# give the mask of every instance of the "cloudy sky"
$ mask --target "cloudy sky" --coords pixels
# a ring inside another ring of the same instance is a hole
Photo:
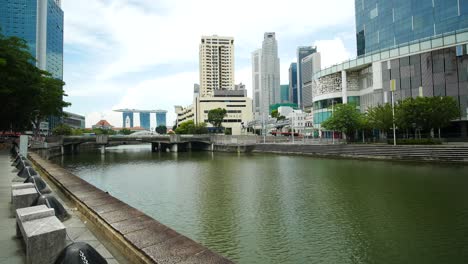
[[[118,108],[163,109],[168,111],[168,126],[175,120],[174,105],[191,105],[193,84],[199,83],[198,66],[198,48],[201,35],[212,35],[231,36],[235,38],[235,81],[245,83],[251,97],[251,52],[261,46],[264,32],[276,32],[279,48],[279,56],[281,64],[281,84],[288,84],[288,69],[291,62],[296,61],[296,46],[316,45],[322,54],[322,67],[334,64],[355,56],[354,0],[294,0],[282,1],[260,0],[240,0],[234,1],[214,0],[65,0],[61,3],[65,16],[64,79],[66,83],[65,90],[72,105],[67,111],[85,115],[87,128],[104,117],[114,126],[121,126],[121,115],[111,111]]]

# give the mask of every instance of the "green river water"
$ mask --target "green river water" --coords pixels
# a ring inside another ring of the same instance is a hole
[[[55,161],[92,184],[142,211],[179,232],[239,263],[468,263],[468,166],[333,159],[280,155],[197,152],[181,153],[152,153],[149,146],[110,147],[103,156],[97,151],[84,152],[55,159]]]

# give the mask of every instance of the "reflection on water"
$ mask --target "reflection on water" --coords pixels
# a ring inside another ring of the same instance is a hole
[[[86,152],[55,160],[82,178],[148,214],[163,223],[239,263],[466,263],[468,258],[468,167],[440,166],[428,164],[407,164],[370,161],[319,159],[308,157],[254,154],[236,154],[203,152],[177,153],[152,153],[149,146],[109,147],[104,156],[97,152]]]

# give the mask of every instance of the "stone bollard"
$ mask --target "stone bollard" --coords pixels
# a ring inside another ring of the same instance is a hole
[[[18,228],[18,232],[22,235],[26,248],[26,263],[31,264],[43,264],[54,263],[59,253],[62,251],[66,244],[66,229],[65,227],[54,214],[54,209],[46,208],[43,206],[38,206],[20,209],[16,210]]]
[[[10,203],[12,203],[13,199],[13,190],[26,189],[34,188],[34,184],[30,183],[16,183],[18,184],[13,184],[11,187],[12,190],[11,195],[11,199]]]
[[[24,189],[16,189],[12,190],[12,207],[13,213],[18,209],[28,207],[32,205],[35,200],[40,196],[35,188],[26,188]]]

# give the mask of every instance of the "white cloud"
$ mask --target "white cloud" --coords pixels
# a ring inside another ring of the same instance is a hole
[[[319,40],[314,43],[318,50],[321,54],[321,59],[322,69],[342,62],[351,58],[352,54],[346,48],[341,38],[336,38],[329,40]]]
[[[341,27],[353,24],[354,14],[349,10],[354,10],[353,0],[321,0],[274,2],[267,0],[247,1],[201,0],[197,1],[185,0],[121,0],[105,1],[87,0],[75,1],[69,0],[62,3],[65,14],[65,44],[71,47],[80,47],[73,50],[73,57],[92,57],[81,65],[67,64],[67,54],[65,54],[65,74],[66,90],[69,95],[80,99],[75,101],[73,108],[88,109],[85,105],[87,98],[99,96],[105,98],[109,93],[120,99],[107,105],[123,108],[162,108],[168,111],[168,122],[174,121],[173,106],[189,104],[192,97],[193,83],[198,83],[198,46],[201,36],[215,34],[235,37],[236,53],[236,82],[243,82],[251,90],[251,80],[250,63],[245,63],[251,52],[261,46],[264,31],[276,31],[279,46],[290,47],[293,55],[297,46],[310,44],[315,39],[321,39],[319,32],[334,27]],[[336,63],[344,59],[348,55],[341,39],[315,41],[322,53],[322,64]],[[95,105],[89,111],[87,125],[99,120],[102,112],[110,118],[118,118],[108,109],[100,109]],[[281,83],[287,83],[289,63],[294,60],[288,55],[280,54],[281,66]],[[170,64],[172,69],[160,73],[140,75],[136,78],[129,77],[129,73],[146,72],[150,69],[161,69]],[[318,34],[305,43],[299,43],[297,39]],[[173,69],[180,68],[180,73],[175,73]],[[239,59],[243,60],[244,64],[238,64]]]

